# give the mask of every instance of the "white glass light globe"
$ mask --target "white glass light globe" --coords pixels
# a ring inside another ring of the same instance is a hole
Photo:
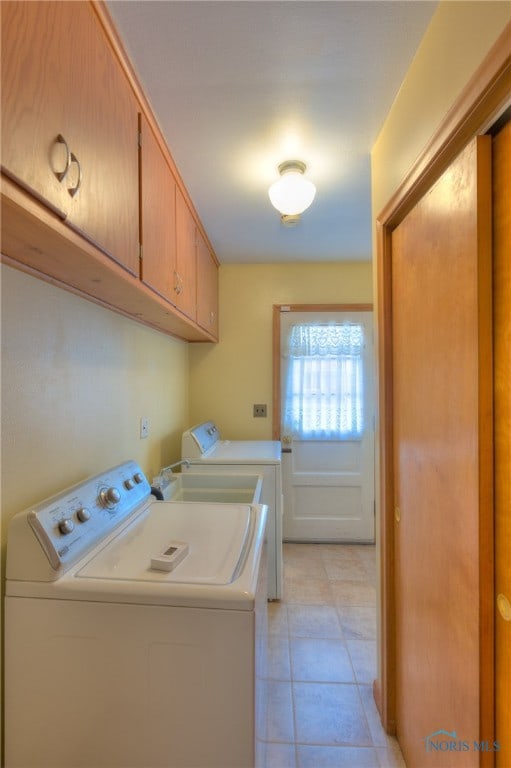
[[[315,186],[311,182],[304,178],[303,173],[300,168],[295,168],[283,169],[281,178],[272,185],[268,192],[272,204],[282,215],[295,215],[300,214],[310,206],[315,196],[316,190]]]

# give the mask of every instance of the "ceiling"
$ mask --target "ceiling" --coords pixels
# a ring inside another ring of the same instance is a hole
[[[370,152],[437,4],[428,0],[364,0],[256,0],[111,0],[107,5],[158,120],[170,150],[221,263],[243,263],[366,260],[371,258],[371,217]],[[284,228],[267,195],[268,186],[278,178],[278,164],[295,158],[307,163],[306,175],[317,187],[316,199],[294,228]]]

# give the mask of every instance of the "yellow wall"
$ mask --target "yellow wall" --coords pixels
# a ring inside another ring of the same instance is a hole
[[[271,439],[272,429],[272,308],[275,303],[329,303],[372,302],[371,265],[369,261],[352,263],[224,265],[220,269],[220,341],[218,345],[197,344],[190,347],[190,416],[193,424],[212,417],[218,424],[224,437],[228,439]],[[252,411],[253,403],[267,403],[267,418],[253,418]]]
[[[8,267],[2,266],[2,526],[5,532],[10,515],[86,477],[130,458],[138,460],[150,479],[164,463],[180,456],[180,435],[188,423],[188,345],[159,333]],[[150,437],[144,440],[139,439],[139,420],[142,415],[150,418]]]
[[[486,0],[482,2],[445,0],[439,4],[372,150],[372,183],[373,221],[392,196],[456,99],[511,18],[511,3]]]

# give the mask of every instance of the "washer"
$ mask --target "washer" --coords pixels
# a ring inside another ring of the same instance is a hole
[[[5,709],[6,768],[238,768],[264,765],[264,699],[267,591],[264,534],[267,511],[265,505],[154,501],[149,485],[139,466],[132,460],[89,479],[15,516],[10,524],[7,548],[7,572],[5,614]]]
[[[240,472],[252,472],[263,477],[261,501],[268,506],[268,519],[266,536],[268,547],[268,600],[280,599],[282,595],[282,522],[283,508],[281,466],[281,441],[238,441],[222,440],[219,429],[213,421],[206,421],[185,431],[182,436],[182,449],[183,471],[205,471]]]

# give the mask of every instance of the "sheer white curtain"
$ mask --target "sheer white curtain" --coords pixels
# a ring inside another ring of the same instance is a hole
[[[288,358],[285,404],[283,418],[284,433],[288,437],[303,440],[329,440],[360,439],[363,431],[363,359],[364,335],[362,326],[350,323],[336,324],[297,324],[291,327],[286,346],[282,353]]]

